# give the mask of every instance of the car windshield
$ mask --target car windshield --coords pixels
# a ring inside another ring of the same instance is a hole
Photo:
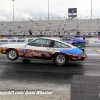
[[[74,40],[74,38],[71,38],[71,40]]]
[[[63,37],[62,40],[70,40],[70,38],[68,37]]]

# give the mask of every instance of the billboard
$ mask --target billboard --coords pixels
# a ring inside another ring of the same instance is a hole
[[[77,17],[77,8],[68,8],[68,18],[71,18],[72,19]]]
[[[77,8],[68,8],[68,13],[77,13]]]

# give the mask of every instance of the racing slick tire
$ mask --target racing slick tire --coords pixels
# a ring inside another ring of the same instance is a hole
[[[7,50],[7,57],[8,59],[13,61],[18,59],[18,52],[14,49],[11,49]]]
[[[58,53],[54,55],[53,60],[54,64],[55,64],[59,66],[63,66],[69,63],[69,59],[67,55],[60,53]]]

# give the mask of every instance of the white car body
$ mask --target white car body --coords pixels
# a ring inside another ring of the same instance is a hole
[[[12,60],[16,60],[19,57],[37,58],[42,59],[54,59],[54,56],[57,55],[63,55],[65,58],[64,59],[68,57],[69,60],[75,59],[76,57],[76,60],[84,60],[85,58],[84,54],[83,56],[83,51],[76,47],[68,43],[66,43],[54,38],[48,38],[44,37],[42,38],[38,38],[34,40],[27,44],[28,43],[12,44],[4,44],[0,46],[0,52],[3,54],[7,54],[8,59]],[[58,62],[61,63],[61,61]]]

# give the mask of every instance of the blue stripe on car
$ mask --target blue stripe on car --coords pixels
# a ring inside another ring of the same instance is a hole
[[[78,48],[72,48],[71,50],[67,49],[60,49],[60,52],[65,53],[72,54],[76,54],[78,55],[84,52],[80,49]]]

